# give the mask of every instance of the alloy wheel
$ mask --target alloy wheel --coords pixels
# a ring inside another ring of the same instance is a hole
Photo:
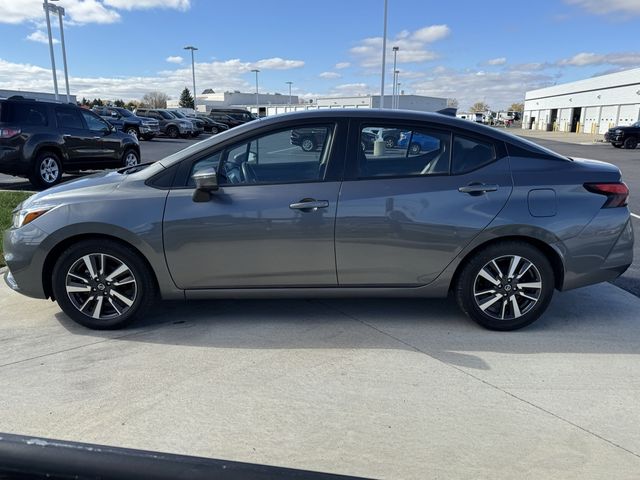
[[[45,157],[40,164],[40,175],[43,181],[49,184],[54,183],[58,178],[60,174],[59,166],[57,162],[54,158],[50,157]]]
[[[99,253],[92,253],[83,256],[74,262],[66,274],[65,287],[68,298],[76,309],[85,315],[98,320],[108,320],[122,316],[133,306],[138,294],[138,285],[135,277],[130,267],[121,260],[113,256]]]
[[[136,166],[138,163],[138,159],[134,152],[128,152],[125,157],[125,166],[127,167]]]
[[[302,142],[302,149],[307,152],[312,151],[314,147],[314,142],[310,139],[304,139]]]
[[[540,300],[542,292],[542,278],[539,270],[529,259],[516,255],[508,255],[493,259],[484,265],[475,278],[473,286],[473,294],[477,307],[487,315],[498,320],[511,320],[516,319],[528,313]]]

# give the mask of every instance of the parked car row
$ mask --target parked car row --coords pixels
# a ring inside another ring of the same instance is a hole
[[[149,140],[160,134],[159,123],[156,119],[142,117],[135,114],[126,108],[118,107],[93,107],[92,111],[100,116],[119,130],[140,139]]]

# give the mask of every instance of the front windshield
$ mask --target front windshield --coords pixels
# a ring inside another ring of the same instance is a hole
[[[176,118],[173,114],[167,111],[163,110],[159,110],[160,115],[164,118],[167,119],[172,119]]]
[[[180,118],[185,118],[185,117],[181,112],[177,111],[171,111],[170,113],[174,115],[175,117]]]
[[[121,115],[125,117],[131,117],[135,115],[132,112],[125,108],[114,108],[114,110],[116,110]]]

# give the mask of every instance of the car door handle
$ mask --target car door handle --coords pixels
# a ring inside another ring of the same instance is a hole
[[[310,212],[315,211],[320,208],[326,208],[329,206],[329,202],[325,200],[304,199],[298,202],[292,203],[289,206],[290,209],[300,210],[306,212]]]
[[[97,140],[99,140],[103,138],[99,136],[95,136],[93,137],[92,138],[92,139]]]
[[[471,195],[480,195],[487,192],[492,192],[498,190],[498,185],[492,185],[477,183],[473,183],[465,186],[459,187],[458,191],[462,193],[467,193]]]
[[[62,137],[65,138],[70,138],[73,136],[70,134],[63,134]]]

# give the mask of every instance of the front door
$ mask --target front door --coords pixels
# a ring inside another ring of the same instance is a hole
[[[325,130],[326,135],[313,151],[306,151],[291,142],[295,136],[295,127],[267,132],[210,152],[188,164],[183,187],[172,189],[167,200],[163,228],[166,257],[171,274],[177,286],[184,289],[221,288],[337,286],[334,241],[334,224],[340,182],[333,176],[330,159],[339,135],[344,135],[336,124],[312,125]],[[205,202],[193,202],[194,186],[192,176],[195,172],[217,169],[220,188]]]
[[[339,285],[344,286],[413,286],[426,285],[435,279],[467,244],[489,224],[505,204],[512,190],[512,185],[508,161],[503,147],[486,139],[464,136],[433,125],[390,125],[362,124],[355,132],[377,130],[379,138],[374,147],[358,145],[348,164],[349,177],[342,185],[336,221],[336,253]],[[384,131],[397,129],[401,132],[394,147],[384,143]],[[357,142],[352,138],[351,143],[354,148]]]
[[[117,135],[113,135],[110,125],[96,114],[90,111],[82,110],[82,114],[85,122],[92,135],[92,140],[98,143],[98,148],[95,155],[92,159],[92,164],[88,167],[99,168],[116,165],[121,165],[120,139]]]

